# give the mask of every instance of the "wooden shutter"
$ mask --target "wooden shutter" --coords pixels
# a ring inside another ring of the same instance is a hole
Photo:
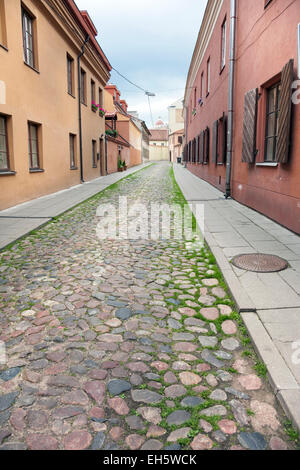
[[[193,163],[195,163],[196,159],[196,140],[194,137],[193,142]]]
[[[212,161],[213,163],[217,163],[218,157],[218,126],[219,122],[218,120],[213,123],[212,148]]]
[[[284,67],[282,71],[281,78],[281,83],[279,107],[278,122],[278,131],[276,151],[275,161],[279,163],[287,163],[289,155],[290,139],[291,120],[292,104],[292,88],[294,69],[294,61],[292,58]]]
[[[223,114],[222,123],[223,125],[222,130],[223,130],[222,135],[222,152],[221,157],[222,163],[226,163],[227,157],[227,117],[224,112]]]
[[[204,163],[208,163],[209,162],[210,146],[210,130],[208,126],[205,131],[204,138]]]
[[[204,132],[203,130],[200,134],[199,139],[199,163],[203,164],[204,158]]]
[[[249,91],[245,96],[244,109],[243,139],[242,154],[242,162],[252,163],[254,162],[256,153],[256,138],[257,116],[258,88]]]

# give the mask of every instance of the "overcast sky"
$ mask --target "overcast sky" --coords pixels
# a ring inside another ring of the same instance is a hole
[[[207,0],[115,0],[109,3],[99,0],[75,0],[79,9],[88,11],[98,31],[97,39],[113,67],[139,86],[156,94],[151,100],[154,123],[160,116],[166,123],[168,119],[167,107],[178,99],[183,97],[186,79],[190,62],[206,5]],[[130,110],[137,110],[141,118],[145,120],[148,126],[152,127],[147,97],[139,90],[131,85],[112,71],[110,83],[116,84],[121,92],[121,98],[126,99]]]

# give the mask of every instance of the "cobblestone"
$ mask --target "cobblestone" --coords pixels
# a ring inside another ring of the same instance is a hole
[[[196,236],[193,244],[186,240],[164,239],[119,240],[111,238],[101,240],[96,237],[97,211],[99,204],[112,203],[118,205],[119,196],[127,196],[129,208],[137,201],[148,204],[183,202],[173,181],[168,164],[157,164],[121,181],[115,186],[83,203],[0,254],[1,278],[9,280],[9,288],[2,289],[0,304],[0,330],[5,332],[7,364],[0,366],[0,449],[132,449],[194,449],[289,449],[293,447],[283,429],[284,417],[267,383],[254,372],[252,359],[243,356],[244,348],[230,296],[207,249]]]

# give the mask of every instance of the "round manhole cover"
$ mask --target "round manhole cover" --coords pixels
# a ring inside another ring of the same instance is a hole
[[[244,270],[248,271],[264,273],[268,273],[282,271],[288,267],[287,261],[277,256],[268,254],[243,254],[237,256],[232,260],[232,264],[237,267]]]

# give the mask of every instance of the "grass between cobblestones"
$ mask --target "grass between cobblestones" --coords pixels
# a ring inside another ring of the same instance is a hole
[[[178,341],[173,338],[177,334],[192,334],[188,344],[196,346],[194,360],[188,361],[188,371],[198,376],[205,382],[209,376],[217,379],[219,388],[224,385],[218,376],[219,371],[213,367],[208,371],[199,372],[198,366],[207,362],[199,355],[204,349],[216,354],[221,348],[221,341],[231,338],[236,338],[242,346],[242,350],[237,357],[233,351],[229,366],[226,361],[221,370],[229,375],[226,380],[233,381],[240,374],[233,365],[233,360],[242,356],[263,380],[263,388],[269,393],[266,379],[267,373],[266,366],[257,358],[242,320],[230,295],[226,284],[213,256],[199,231],[194,215],[192,215],[194,234],[193,240],[163,242],[161,254],[151,261],[151,282],[154,286],[147,287],[151,299],[150,306],[155,313],[155,305],[170,309],[166,320],[160,320],[163,325],[167,325],[167,319],[172,318],[178,322],[178,328],[169,327],[169,332],[172,338],[167,344],[172,352],[165,354],[166,358],[161,360],[162,354],[157,350],[150,350],[146,353],[155,361],[164,360],[176,378],[177,384],[181,384],[181,369],[176,370],[172,366],[178,354],[175,348]],[[236,423],[238,432],[244,431],[251,432],[251,426],[244,426],[236,422],[229,402],[209,398],[215,387],[206,382],[207,389],[200,392],[194,389],[194,385],[185,385],[185,393],[171,398],[164,394],[170,383],[165,380],[166,370],[154,370],[158,377],[153,380],[154,384],[144,382],[134,388],[141,390],[150,390],[159,393],[163,398],[159,404],[150,403],[146,406],[160,410],[162,420],[158,425],[168,433],[157,440],[167,444],[170,433],[183,427],[190,428],[188,436],[177,441],[183,449],[190,449],[194,438],[204,432],[199,423],[200,418],[211,426],[212,430],[209,434],[212,440],[212,448],[221,448],[222,444],[215,441],[213,432],[220,431],[219,423],[225,417],[220,415],[206,416],[203,412],[208,408],[219,405],[226,409],[226,419]],[[5,249],[0,258],[0,266],[4,265],[15,270],[30,269],[30,264],[23,253],[33,249],[43,243],[50,250],[54,242],[73,235],[72,228],[68,229],[68,223],[71,218],[74,226],[81,223],[83,217],[88,218],[93,214],[98,203],[115,198],[116,192],[130,190],[149,169],[147,167],[121,180],[51,221]],[[194,310],[193,318],[203,322],[207,331],[202,333],[207,338],[217,337],[218,341],[215,346],[200,346],[197,330],[187,329],[186,322],[190,316],[180,312],[184,308]],[[187,203],[175,179],[173,168],[169,170],[166,194],[169,198],[168,203],[178,204],[182,209]],[[200,291],[205,285],[202,281],[216,279],[216,285],[220,290],[219,296],[215,294],[212,302],[208,304],[199,301]],[[207,306],[218,309],[220,305],[230,307],[230,314],[219,314],[217,319],[207,320],[202,311]],[[167,418],[175,411],[184,410],[190,413],[190,418],[182,425],[169,424]],[[121,399],[129,402],[129,416],[141,416],[127,391],[119,395]],[[196,407],[183,407],[180,402],[187,397],[200,397],[205,401]],[[293,429],[290,422],[285,422],[285,432],[292,443],[299,444],[299,436]],[[232,320],[237,327],[237,334],[226,334],[221,327],[226,320]],[[22,305],[22,311],[34,308],[36,301],[28,299]],[[145,423],[145,428],[133,431],[137,435],[145,437],[150,427],[150,423]],[[225,446],[237,445],[236,434],[227,437]],[[6,299],[7,304],[17,305],[19,300],[15,294]],[[63,326],[65,317],[56,312],[51,312]],[[129,425],[123,420],[122,425],[127,435],[133,432]],[[61,284],[58,280],[53,285],[59,296],[61,292]],[[96,325],[90,324],[90,331],[100,336]],[[249,418],[256,416],[250,407],[245,410]],[[142,314],[135,316],[144,328]],[[121,360],[119,366],[125,369],[128,361]],[[66,335],[69,330],[69,325],[61,328]],[[78,346],[77,350],[86,353],[86,349]],[[5,270],[0,276],[5,280]],[[106,398],[113,398],[107,391]],[[94,407],[97,403],[92,399],[91,403]],[[99,256],[99,262],[103,263],[103,258]],[[160,319],[152,317],[154,323]],[[119,445],[124,446],[124,442],[119,441]],[[76,376],[75,372],[68,375]],[[179,274],[173,275],[177,270]]]

